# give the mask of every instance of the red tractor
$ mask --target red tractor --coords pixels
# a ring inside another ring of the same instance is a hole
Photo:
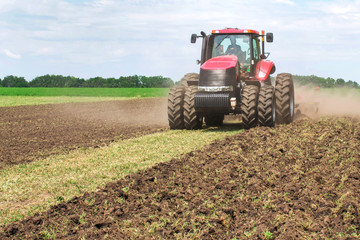
[[[258,125],[263,126],[274,127],[276,123],[292,123],[294,115],[294,88],[292,75],[287,73],[277,74],[275,86],[272,86],[270,75],[274,73],[276,68],[272,61],[267,60],[269,53],[264,52],[264,37],[267,42],[273,42],[273,33],[264,34],[254,30],[228,28],[220,30],[213,30],[211,35],[207,35],[202,31],[200,36],[192,34],[190,43],[195,43],[198,38],[202,38],[201,60],[197,61],[201,65],[199,74],[191,73],[185,75],[180,86],[175,86],[170,89],[168,101],[168,117],[170,129],[198,129],[202,127],[204,119],[207,126],[221,126],[225,115],[232,114],[241,114],[242,121],[245,128],[251,128]]]

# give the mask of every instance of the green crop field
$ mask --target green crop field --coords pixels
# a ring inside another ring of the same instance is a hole
[[[168,93],[169,89],[165,88],[0,88],[0,107],[13,106],[27,105],[50,104],[76,102],[87,102],[104,101],[126,99],[137,98],[160,97],[166,97]]]
[[[96,97],[152,97],[163,97],[167,96],[169,89],[165,88],[0,88],[0,96],[73,96]]]

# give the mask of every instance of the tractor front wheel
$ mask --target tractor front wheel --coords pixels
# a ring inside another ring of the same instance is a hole
[[[248,129],[256,126],[258,122],[257,121],[258,115],[257,111],[258,95],[259,90],[257,86],[253,85],[246,85],[243,89],[243,90],[241,98],[241,109],[242,121],[244,125],[245,128]]]
[[[168,120],[170,129],[184,129],[184,116],[183,112],[184,112],[183,106],[184,102],[184,89],[186,89],[182,86],[175,86],[170,89],[168,97]]]
[[[191,130],[196,129],[200,129],[202,126],[203,121],[201,116],[197,113],[194,106],[195,102],[195,95],[198,91],[198,87],[196,86],[190,86],[185,89],[184,103],[184,124],[186,129]]]

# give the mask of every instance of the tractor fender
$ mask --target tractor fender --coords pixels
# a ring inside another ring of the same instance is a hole
[[[270,74],[274,73],[276,69],[275,65],[272,61],[266,60],[262,60],[258,62],[256,66],[255,78],[259,81],[265,81],[268,77]]]

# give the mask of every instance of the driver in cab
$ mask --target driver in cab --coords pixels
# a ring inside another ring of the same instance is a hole
[[[234,55],[238,57],[238,61],[241,62],[245,62],[245,52],[242,51],[240,46],[236,44],[236,37],[234,36],[230,36],[231,45],[229,45],[225,53],[227,55]]]

